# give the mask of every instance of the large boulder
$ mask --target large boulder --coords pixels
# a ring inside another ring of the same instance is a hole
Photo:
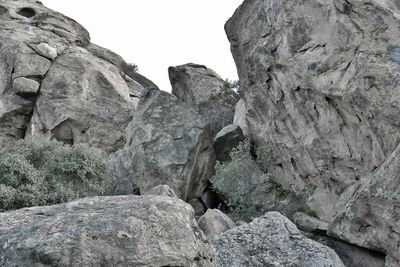
[[[205,238],[201,230],[197,226],[191,206],[175,198],[160,196],[120,196],[116,197],[99,197],[83,199],[60,205],[28,208],[4,213],[0,213],[0,266],[197,266],[213,266],[212,261],[213,256],[211,247],[204,242]]]
[[[288,219],[277,212],[270,212],[261,217],[257,218],[250,223],[234,228],[215,237],[212,242],[216,252],[216,262],[217,266],[225,267],[236,266],[288,266],[311,267],[337,267],[344,266],[342,262],[335,252],[329,248],[303,236],[293,223]]]
[[[142,194],[159,185],[167,185],[175,191],[178,197],[188,201],[192,198],[201,197],[204,190],[207,186],[208,179],[213,173],[215,158],[210,131],[206,124],[198,113],[180,101],[174,96],[160,90],[152,90],[140,105],[137,112],[128,126],[126,131],[127,141],[124,147],[110,156],[116,167],[118,179],[117,183],[112,190],[113,193],[122,194],[136,193],[138,188]]]
[[[361,186],[357,192],[353,195],[344,211],[337,216],[329,228],[329,234],[357,245],[385,253],[392,258],[392,262],[397,262],[398,267],[400,264],[400,163],[400,145],[395,150],[377,170],[370,178],[370,180]]]
[[[188,64],[168,68],[170,80],[172,87],[172,93],[182,101],[188,104],[197,110],[209,124],[213,133],[215,134],[224,127],[233,122],[235,106],[239,100],[239,96],[233,90],[226,81],[225,81],[214,71],[202,65],[199,65],[190,63]]]
[[[75,21],[42,5],[39,1],[28,0],[16,1],[0,1],[0,149],[13,144],[16,140],[33,135],[44,135],[68,143],[86,143],[108,152],[114,152],[125,144],[125,128],[132,118],[139,101],[148,91],[157,87],[147,79],[131,70],[128,65],[121,57],[106,49],[90,43],[89,33]]]
[[[238,70],[241,83],[240,93],[247,108],[246,120],[249,126],[249,135],[255,139],[257,145],[268,148],[272,153],[269,169],[276,182],[301,194],[307,194],[307,206],[315,216],[329,223],[342,208],[363,179],[375,170],[396,147],[400,136],[399,100],[400,81],[400,12],[398,4],[394,1],[369,0],[285,1],[261,0],[245,0],[225,26]]]

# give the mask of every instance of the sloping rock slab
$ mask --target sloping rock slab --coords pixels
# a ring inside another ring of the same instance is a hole
[[[393,262],[396,261],[400,266],[400,161],[400,145],[396,149],[376,171],[370,178],[370,180],[362,186],[350,200],[345,210],[335,218],[334,222],[330,226],[328,230],[329,234],[357,245],[382,252],[391,256]]]
[[[179,199],[159,196],[120,196],[118,197],[103,197],[87,198],[60,205],[28,208],[4,213],[0,213],[0,266],[211,266],[212,254],[211,248],[203,242],[203,234],[196,224],[192,207]]]
[[[122,194],[134,193],[136,188],[139,188],[141,193],[145,193],[158,185],[168,185],[175,191],[178,197],[187,200],[196,197],[200,197],[207,185],[207,180],[212,174],[215,162],[215,155],[213,150],[210,132],[206,124],[197,112],[181,102],[174,96],[162,91],[155,90],[150,92],[148,96],[139,107],[137,112],[128,126],[126,131],[127,141],[123,148],[110,156],[117,169],[118,181],[113,189],[113,193]]]
[[[216,262],[217,266],[225,267],[238,266],[271,266],[275,267],[288,266],[311,267],[344,267],[344,265],[336,253],[331,249],[303,236],[292,222],[278,212],[270,212],[261,217],[257,218],[250,223],[242,225],[216,236],[213,240],[213,245],[216,251]]]

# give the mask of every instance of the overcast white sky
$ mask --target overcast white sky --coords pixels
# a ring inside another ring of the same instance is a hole
[[[108,0],[41,0],[45,5],[76,20],[90,32],[92,42],[110,49],[119,54],[128,62],[133,62],[139,66],[139,72],[157,84],[163,90],[170,91],[171,88],[168,77],[167,67],[191,62],[205,65],[213,69],[224,78],[237,79],[236,68],[230,50],[230,46],[224,31],[224,24],[243,0]]]

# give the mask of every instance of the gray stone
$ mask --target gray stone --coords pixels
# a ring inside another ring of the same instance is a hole
[[[139,74],[127,72],[127,63],[119,56],[109,50],[90,43],[89,33],[75,21],[46,7],[38,1],[29,0],[11,1],[0,0],[1,12],[0,21],[0,100],[3,106],[0,121],[0,149],[12,145],[16,140],[32,135],[45,135],[67,143],[86,143],[108,152],[116,151],[125,144],[125,128],[131,119],[140,100],[151,90],[157,88],[152,82]],[[36,98],[32,96],[37,90],[37,85],[33,80],[42,85],[41,94]],[[15,93],[25,97],[27,101],[14,97]]]
[[[400,120],[398,104],[400,100],[400,62],[399,58],[400,24],[399,7],[396,1],[369,0],[351,1],[342,0],[312,1],[305,0],[295,1],[245,0],[225,26],[241,82],[240,94],[246,105],[247,111],[246,120],[249,126],[249,135],[253,137],[258,147],[267,147],[271,152],[273,161],[269,163],[269,169],[275,180],[285,188],[294,188],[295,192],[307,194],[306,206],[320,219],[329,222],[341,211],[360,183],[382,163],[396,147],[400,138]]]
[[[351,198],[347,205],[345,210],[337,216],[329,228],[328,234],[354,244],[374,250],[383,252],[399,263],[400,263],[400,252],[399,248],[400,244],[400,211],[399,207],[400,199],[400,146],[398,146],[379,168],[375,172],[366,183],[361,186]]]
[[[311,231],[317,230],[322,231],[327,231],[329,224],[329,223],[322,221],[317,218],[308,215],[302,212],[298,212],[294,214],[293,218],[293,222],[299,227],[304,230]]]
[[[188,202],[193,208],[195,213],[196,219],[200,218],[206,212],[206,208],[200,200],[199,198],[193,198],[188,201]]]
[[[193,210],[189,205],[175,198],[159,196],[120,196],[116,197],[98,197],[82,199],[60,205],[28,208],[8,212],[0,214],[0,266],[194,266],[214,266],[212,262],[213,255],[211,247],[205,243],[205,237],[195,221]]]
[[[33,77],[31,76],[38,77],[44,77],[51,65],[51,62],[47,59],[41,56],[34,54],[18,54],[15,61],[14,65],[14,69],[13,78],[24,77],[22,76]]]
[[[231,159],[230,154],[233,148],[240,144],[239,143],[245,139],[245,138],[241,129],[238,125],[231,124],[226,126],[220,131],[219,131],[214,139],[214,148],[216,155],[217,160],[221,162],[228,161]]]
[[[1,96],[0,99],[0,150],[6,147],[25,136],[26,126],[28,124],[33,108],[33,104],[19,96],[16,95],[8,96]]]
[[[317,232],[302,232],[305,236],[333,249],[336,252],[343,262],[345,266],[350,267],[385,267],[385,256],[384,254],[354,245],[351,244],[332,237],[326,236],[326,232],[317,231]]]
[[[37,52],[44,57],[49,58],[47,59],[54,60],[57,56],[57,49],[48,45],[47,43],[41,43],[35,46],[34,47],[34,48],[36,51]]]
[[[19,77],[21,78],[16,78],[13,83],[13,91],[17,93],[18,94],[29,94],[33,95],[37,94],[40,87],[40,83],[35,80],[26,78],[24,77]]]
[[[247,136],[248,134],[248,127],[246,118],[247,112],[247,110],[245,102],[241,99],[237,102],[235,109],[233,124],[237,125],[242,129],[244,136]]]
[[[188,104],[199,112],[210,126],[214,134],[215,134],[224,127],[233,122],[234,109],[239,97],[219,75],[212,70],[204,66],[190,63],[188,64],[168,68],[172,89],[172,93],[182,101]]]
[[[174,191],[167,185],[159,185],[153,188],[149,191],[144,194],[145,195],[156,195],[172,197],[178,198],[177,197]]]
[[[235,227],[236,227],[236,225],[229,217],[219,210],[217,209],[208,209],[204,215],[199,218],[198,223],[199,226],[208,238],[211,239],[219,234],[229,230]]]
[[[135,188],[139,188],[141,192],[145,192],[157,185],[164,184],[170,186],[180,198],[187,201],[196,197],[200,197],[207,186],[207,178],[212,176],[215,159],[209,129],[197,112],[184,104],[175,97],[163,91],[153,90],[148,95],[141,103],[136,113],[126,130],[127,141],[124,147],[110,156],[116,167],[118,179],[112,191],[119,194],[129,194],[134,192]]]
[[[33,135],[46,135],[69,144],[85,143],[108,152],[116,151],[125,144],[125,128],[131,120],[135,111],[135,106],[129,95],[129,89],[116,66],[94,56],[86,50],[78,47],[71,47],[56,59],[41,85],[41,92],[36,101],[36,106],[33,119],[30,124],[28,132]]]
[[[331,249],[303,236],[292,222],[277,212],[270,212],[261,217],[254,219],[251,223],[242,225],[232,229],[217,236],[213,239],[212,243],[216,251],[216,265],[221,267],[242,266],[274,266],[278,267],[283,266],[326,267],[333,267],[345,266],[335,252]]]

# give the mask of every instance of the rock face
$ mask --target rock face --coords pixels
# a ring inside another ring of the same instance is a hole
[[[207,185],[207,179],[212,175],[215,162],[215,156],[212,146],[211,136],[208,127],[199,114],[185,105],[174,96],[162,91],[155,90],[150,92],[138,109],[137,113],[127,127],[127,141],[124,147],[111,156],[118,173],[118,183],[113,190],[114,193],[123,194],[129,194],[134,192],[136,187],[143,193],[158,185],[164,184],[169,186],[176,192],[177,196],[185,200],[201,196]]]
[[[313,1],[304,0],[296,1],[246,0],[225,25],[241,81],[241,96],[245,102],[250,134],[259,145],[270,149],[274,159],[269,168],[277,182],[288,188],[292,187],[298,192],[309,192],[307,205],[320,219],[330,222],[342,208],[362,180],[375,170],[396,147],[400,138],[400,120],[398,103],[400,99],[400,46],[400,10],[396,1],[366,0],[347,1],[343,0]]]
[[[203,65],[189,64],[168,68],[172,89],[172,93],[182,101],[195,108],[204,118],[209,125],[214,134],[215,134],[225,126],[232,123],[233,121],[235,106],[239,99],[239,97],[219,75],[212,70],[204,66]]]
[[[211,239],[219,234],[229,230],[235,227],[236,227],[235,223],[226,215],[224,213],[217,209],[208,209],[206,213],[202,216],[199,218],[198,223],[199,227],[202,229],[206,236],[210,238]]]
[[[248,134],[248,126],[246,117],[247,115],[247,110],[245,102],[241,99],[237,102],[235,109],[234,119],[233,124],[238,125],[242,130],[244,135],[247,136]]]
[[[344,266],[342,262],[333,250],[303,236],[293,223],[285,217],[276,212],[270,212],[248,224],[245,224],[230,230],[215,237],[213,241],[213,245],[216,251],[216,266],[276,266],[329,267],[335,267]]]
[[[346,209],[338,216],[330,226],[329,230],[329,234],[357,245],[382,252],[386,254],[392,258],[391,262],[397,262],[400,266],[400,253],[399,249],[400,243],[400,211],[399,207],[400,199],[400,145],[394,151],[364,185],[356,192],[347,205]]]
[[[42,207],[28,208],[0,214],[0,266],[7,266],[212,266],[212,252],[211,247],[203,242],[205,237],[195,222],[193,210],[189,205],[178,199],[159,196],[120,196],[118,197],[100,197],[83,199],[61,205]]]
[[[124,130],[132,118],[139,100],[150,89],[156,89],[155,85],[140,75],[129,70],[128,64],[120,57],[108,50],[90,43],[89,33],[75,21],[45,7],[38,1],[29,0],[17,1],[0,1],[0,149],[8,146],[18,139],[33,135],[45,135],[67,143],[86,143],[109,152],[116,151],[125,143]]]
[[[216,153],[216,157],[218,161],[222,162],[224,161],[228,161],[231,159],[229,155],[233,148],[235,148],[239,143],[245,139],[245,138],[241,129],[238,125],[230,124],[222,129],[216,136],[214,139],[214,149]]]

